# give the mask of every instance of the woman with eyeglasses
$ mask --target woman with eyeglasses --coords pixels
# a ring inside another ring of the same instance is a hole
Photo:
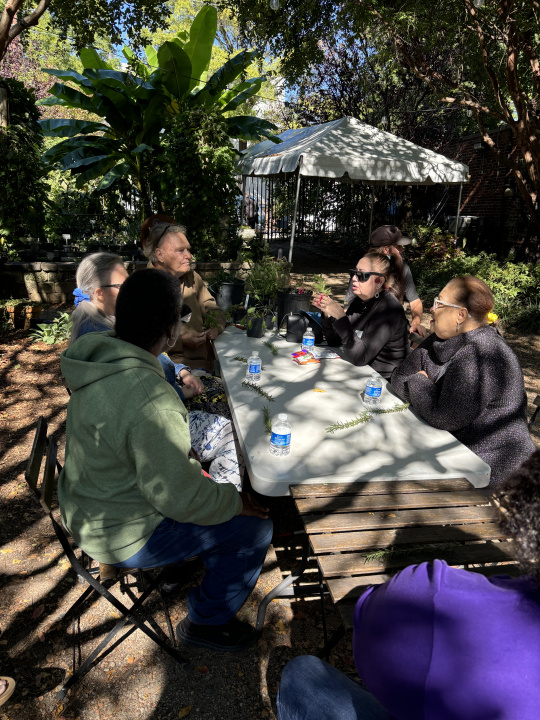
[[[351,270],[352,288],[355,297],[346,310],[336,301],[325,295],[321,295],[314,303],[323,313],[323,332],[330,347],[342,345],[344,358],[356,366],[369,365],[383,377],[389,379],[394,369],[401,364],[409,352],[408,323],[401,303],[402,293],[402,277],[393,257],[389,258],[377,253],[369,252],[358,261],[356,268]]]
[[[107,253],[95,253],[83,259],[78,268],[76,276],[77,287],[74,292],[76,308],[71,315],[73,323],[70,345],[81,336],[91,332],[114,330],[116,302],[120,290],[128,274],[119,256]],[[231,421],[221,415],[195,410],[189,413],[190,432],[193,450],[201,461],[211,463],[209,468],[212,478],[217,482],[229,482],[241,489],[243,470],[243,458],[236,445]],[[181,364],[175,365],[166,354],[160,353],[158,357],[168,383],[172,386],[183,403],[203,392],[204,386],[199,378],[191,374],[189,367]],[[184,303],[181,309],[180,328],[189,320],[191,315],[190,308]],[[181,380],[182,386],[177,385],[177,376]]]
[[[431,309],[433,333],[418,347],[392,375],[391,382],[396,393],[404,400],[410,403],[415,412],[432,426],[448,431],[492,467],[490,487],[496,486],[531,455],[535,448],[528,432],[526,410],[527,403],[522,371],[516,356],[492,324],[494,301],[490,288],[481,280],[471,275],[452,279],[435,299]]]

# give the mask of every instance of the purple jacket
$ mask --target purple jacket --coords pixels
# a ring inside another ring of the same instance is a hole
[[[355,613],[353,647],[358,672],[368,689],[396,720],[538,720],[540,716],[540,590],[531,578],[485,577],[476,573],[450,567],[443,561],[436,560],[433,564],[424,563],[404,569],[386,584],[370,588],[358,601]]]

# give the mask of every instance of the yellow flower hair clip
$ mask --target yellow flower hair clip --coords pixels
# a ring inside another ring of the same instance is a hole
[[[499,319],[497,314],[493,312],[489,312],[491,313],[488,313],[488,321],[491,325],[492,324],[498,321],[498,319]]]

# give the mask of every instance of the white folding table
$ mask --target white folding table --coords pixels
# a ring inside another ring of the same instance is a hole
[[[324,429],[334,423],[351,420],[366,410],[362,398],[366,383],[373,371],[370,367],[356,367],[342,359],[322,360],[320,364],[300,366],[293,362],[290,354],[301,349],[269,332],[261,339],[250,338],[242,331],[231,325],[213,342],[234,421],[253,489],[266,496],[289,495],[289,486],[301,483],[349,483],[370,481],[421,480],[449,478],[466,478],[474,487],[484,487],[489,483],[490,467],[448,432],[430,427],[409,409],[391,414],[374,415],[370,422],[330,434]],[[291,452],[287,457],[275,457],[269,453],[269,438],[264,425],[262,409],[266,404],[273,418],[285,411],[292,426]],[[241,384],[245,379],[246,365],[234,357],[248,358],[253,350],[258,350],[264,366],[258,386],[274,399],[269,401]],[[403,404],[384,380],[381,408],[388,409]],[[262,344],[269,340],[279,349],[276,357]]]

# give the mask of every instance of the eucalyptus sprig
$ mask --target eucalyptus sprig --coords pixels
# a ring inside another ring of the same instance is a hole
[[[271,416],[268,405],[264,405],[262,408],[263,420],[266,434],[270,435],[272,432],[272,427]]]
[[[339,430],[344,430],[370,421],[374,415],[388,414],[398,412],[402,412],[408,409],[410,403],[404,403],[389,409],[373,409],[367,410],[349,421],[339,422],[333,424],[325,428],[325,431],[331,434]]]
[[[278,349],[274,344],[267,340],[262,343],[263,345],[269,349],[273,356],[276,356],[278,353]]]
[[[257,385],[253,383],[246,380],[242,382],[242,386],[244,386],[258,393],[262,397],[263,397],[270,401],[274,401],[274,398]]]

